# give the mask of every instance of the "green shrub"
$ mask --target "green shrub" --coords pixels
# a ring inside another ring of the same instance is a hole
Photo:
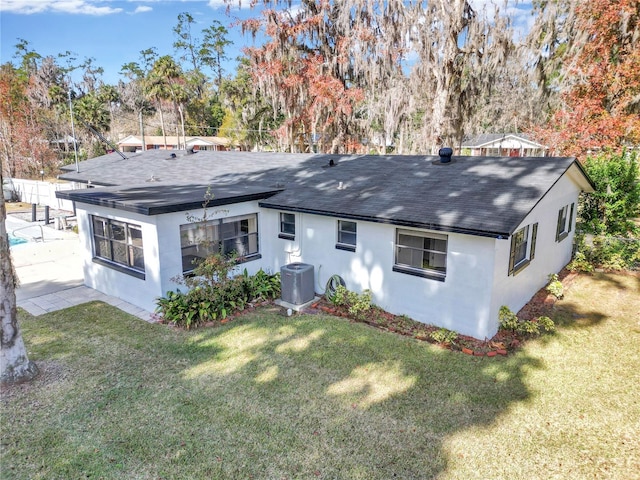
[[[585,255],[582,251],[578,251],[575,255],[573,259],[566,268],[573,272],[591,273],[594,269],[593,265],[589,261]]]
[[[537,319],[537,322],[540,328],[541,329],[545,332],[551,332],[555,331],[555,324],[552,319],[546,316],[542,316]]]
[[[223,257],[217,253],[206,258],[198,264],[194,270],[194,274],[187,277],[180,277],[177,281],[190,289],[184,294],[179,290],[175,292],[167,292],[166,296],[157,300],[156,312],[160,313],[167,321],[179,326],[189,329],[193,326],[206,322],[226,318],[231,312],[244,310],[248,303],[258,300],[265,300],[275,298],[280,295],[280,274],[271,275],[261,270],[251,277],[245,269],[242,275],[230,276],[231,272],[237,266],[235,257]]]
[[[369,289],[364,290],[362,294],[354,294],[354,296],[350,298],[349,313],[356,318],[361,318],[364,314],[370,310],[371,306],[372,295]]]
[[[546,287],[546,291],[553,295],[558,299],[561,299],[563,296],[563,284],[559,280],[558,275],[554,273],[549,275],[548,278],[549,281]]]
[[[587,242],[587,236],[582,233],[576,236],[576,253],[573,260],[567,267],[570,271],[588,272],[592,272],[595,267],[611,270],[634,270],[640,268],[640,238],[632,236],[626,237],[619,237],[600,235],[595,236],[590,235]]]
[[[371,308],[371,303],[372,295],[370,290],[364,290],[362,294],[350,291],[345,286],[339,285],[335,288],[335,293],[332,301],[335,305],[347,308],[350,315],[357,319],[362,319]]]
[[[509,308],[505,306],[501,306],[499,312],[499,324],[501,329],[511,331],[517,331],[519,322],[519,320],[515,313],[512,312]]]
[[[157,299],[157,306],[156,311],[162,314],[163,318],[170,322],[184,327],[188,329],[194,324],[198,322],[199,318],[196,306],[190,302],[187,295],[179,290],[175,291],[168,291],[165,297]]]
[[[261,269],[254,276],[249,276],[246,268],[243,273],[243,280],[246,292],[251,299],[271,299],[279,297],[281,293],[281,288],[280,273],[272,274],[268,274]]]
[[[333,297],[329,300],[337,306],[346,306],[348,302],[348,296],[349,292],[346,287],[342,285],[338,285],[334,290]]]
[[[583,195],[579,206],[580,220],[580,227],[589,233],[619,236],[628,236],[638,233],[638,227],[632,220],[640,214],[640,183],[638,179],[640,175],[637,152],[623,152],[619,154],[605,151],[595,157],[589,157],[584,164],[585,170],[596,186],[594,193]]]
[[[543,332],[551,332],[555,330],[555,323],[548,317],[541,317],[535,320],[530,321],[526,320],[522,320],[506,306],[502,306],[499,311],[499,319],[500,329],[514,332],[521,335],[530,336],[538,335]]]
[[[594,237],[592,246],[585,246],[585,255],[592,263],[602,268],[613,270],[617,270],[636,269],[640,267],[640,239],[636,238],[627,238],[613,237],[598,236]]]
[[[450,344],[454,342],[458,337],[458,333],[452,331],[445,328],[440,328],[430,333],[431,339],[438,343],[443,344]]]

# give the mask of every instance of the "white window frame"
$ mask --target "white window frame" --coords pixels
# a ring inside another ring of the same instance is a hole
[[[440,233],[403,229],[397,228],[395,234],[394,259],[393,271],[422,277],[440,281],[444,281],[446,277],[448,250],[448,236],[444,234]],[[430,245],[425,245],[425,240],[431,240]],[[416,260],[419,260],[422,266],[416,266]],[[402,257],[412,259],[408,263]],[[421,239],[423,244],[419,245]],[[428,259],[424,257],[428,254]]]
[[[296,224],[296,214],[289,212],[279,212],[279,233],[278,237],[284,239],[291,240],[295,240]]]
[[[117,220],[95,215],[90,215],[93,256],[93,261],[102,265],[110,267],[127,274],[143,279],[145,278],[144,248],[143,243],[142,226],[121,220]],[[96,228],[101,225],[100,231]]]
[[[259,245],[258,213],[222,218],[180,225],[182,269],[184,274],[192,272],[199,257],[203,259],[212,254],[216,253],[227,256],[237,254],[237,262],[242,263],[260,258]],[[242,252],[229,246],[234,245],[241,247]],[[230,225],[236,232],[228,232]]]
[[[573,216],[575,207],[575,203],[571,203],[570,205],[566,205],[561,208],[558,213],[557,225],[556,234],[556,243],[566,239],[571,231],[573,220]]]
[[[337,220],[337,236],[335,248],[337,249],[355,252],[356,251],[357,235],[357,223],[349,220]],[[352,226],[352,230],[348,229]]]
[[[515,275],[527,266],[535,257],[535,253],[537,237],[538,223],[534,223],[523,227],[516,231],[511,237],[511,243],[509,259],[509,268],[508,275]]]

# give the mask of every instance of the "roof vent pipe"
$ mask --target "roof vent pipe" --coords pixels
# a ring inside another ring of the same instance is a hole
[[[452,148],[446,147],[445,148],[441,148],[438,153],[439,153],[440,159],[440,163],[450,163],[453,152]]]

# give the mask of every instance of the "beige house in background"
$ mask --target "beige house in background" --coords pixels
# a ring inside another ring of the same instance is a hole
[[[458,154],[463,155],[477,156],[516,157],[542,157],[547,156],[548,148],[530,139],[524,134],[482,134],[472,137],[468,137],[464,139],[460,147]]]
[[[142,136],[130,135],[116,143],[121,152],[132,152],[150,150],[179,150],[179,146],[182,142],[182,138],[174,135],[170,136],[144,135],[144,149],[143,144]],[[230,140],[224,137],[208,136],[202,136],[198,137],[192,136],[186,136],[186,150],[203,151],[226,151],[230,149]]]

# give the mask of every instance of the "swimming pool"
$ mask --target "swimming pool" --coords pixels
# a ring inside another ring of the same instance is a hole
[[[8,235],[9,239],[9,245],[10,247],[16,245],[26,243],[28,242],[28,240],[24,238],[16,237],[10,234]]]

